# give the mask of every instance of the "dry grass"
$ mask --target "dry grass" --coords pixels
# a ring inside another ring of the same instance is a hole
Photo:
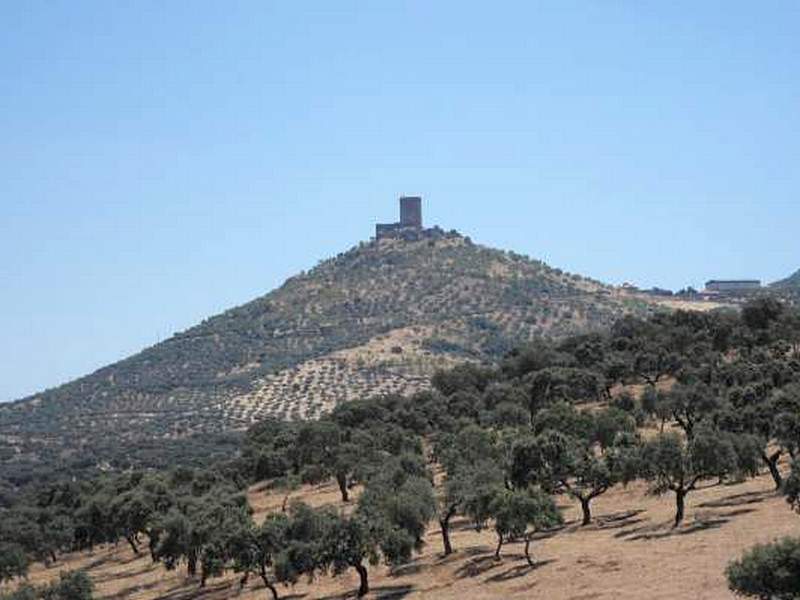
[[[707,312],[723,308],[734,308],[737,306],[729,302],[724,302],[708,300],[693,300],[681,298],[662,297],[643,294],[638,294],[624,291],[620,294],[671,310],[678,310],[698,312]]]
[[[238,415],[244,423],[253,423],[269,416],[288,419],[312,419],[331,411],[340,404],[353,400],[392,394],[409,396],[417,392],[429,389],[431,377],[436,371],[453,367],[468,360],[456,354],[436,354],[424,348],[424,340],[434,335],[459,339],[459,331],[467,325],[457,320],[436,326],[414,326],[395,329],[375,337],[362,345],[337,351],[315,358],[256,381],[252,391],[225,401],[225,412]]]
[[[426,550],[411,563],[392,572],[385,567],[371,568],[372,598],[426,598],[468,600],[495,598],[542,598],[550,600],[732,599],[733,595],[727,591],[723,573],[726,563],[754,544],[800,532],[800,520],[773,491],[770,477],[764,476],[736,485],[711,485],[689,496],[687,524],[675,531],[671,527],[673,497],[649,497],[643,484],[613,490],[595,502],[596,523],[584,529],[579,526],[579,509],[562,499],[567,524],[562,530],[539,536],[533,547],[536,567],[527,567],[520,544],[508,544],[501,562],[491,558],[495,539],[490,531],[476,532],[465,521],[456,522],[453,540],[457,553],[443,559],[438,529],[428,531]],[[134,557],[125,545],[99,549],[92,555],[76,555],[51,568],[35,567],[30,579],[38,583],[55,578],[61,569],[87,568],[97,586],[99,599],[179,600],[204,597],[209,600],[267,598],[267,593],[254,580],[240,593],[235,576],[212,581],[204,591],[184,576],[185,569],[170,573],[146,559]],[[283,591],[284,597],[335,600],[349,598],[358,585],[354,574],[348,573],[337,579],[323,578],[310,585],[305,582]],[[300,490],[292,496],[317,506],[338,504],[338,493],[332,484]],[[252,490],[249,496],[258,517],[280,508],[285,494]]]

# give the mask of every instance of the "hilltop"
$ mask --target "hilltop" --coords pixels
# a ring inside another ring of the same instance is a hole
[[[426,387],[433,371],[463,360],[491,362],[511,348],[539,336],[557,337],[604,328],[624,313],[644,314],[653,309],[645,302],[618,294],[613,288],[517,254],[484,247],[458,234],[432,229],[413,239],[388,238],[362,243],[285,282],[280,288],[241,306],[226,311],[133,356],[69,383],[0,408],[0,474],[31,477],[37,464],[114,468],[167,461],[169,444],[193,435],[204,448],[185,452],[199,461],[218,446],[228,444],[227,432],[241,430],[267,414],[285,418],[311,418],[348,399],[391,393],[410,393]]]

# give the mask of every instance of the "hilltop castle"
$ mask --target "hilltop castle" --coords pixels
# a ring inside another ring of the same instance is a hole
[[[458,238],[463,237],[455,230],[446,232],[438,226],[423,228],[422,205],[422,198],[418,196],[401,196],[399,200],[400,208],[400,222],[376,225],[375,241],[387,240],[418,241],[424,240],[433,241],[449,238]]]
[[[400,221],[389,224],[376,224],[376,239],[419,237],[423,229],[422,210],[422,198],[415,196],[403,196],[399,198],[400,208]]]

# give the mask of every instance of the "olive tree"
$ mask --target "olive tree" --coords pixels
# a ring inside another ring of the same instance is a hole
[[[359,598],[369,592],[368,564],[377,564],[381,559],[388,564],[393,565],[408,561],[414,552],[421,549],[427,525],[435,513],[436,505],[433,488],[419,457],[405,456],[387,462],[384,466],[368,483],[358,502],[357,510],[351,515],[328,513],[319,556],[319,567],[336,575],[350,568],[357,572],[360,580]]]
[[[459,514],[471,516],[478,521],[484,520],[488,515],[488,507],[496,490],[503,487],[505,479],[503,471],[497,463],[491,460],[483,460],[468,464],[462,463],[448,471],[444,483],[444,490],[439,502],[439,522],[445,556],[452,554],[453,548],[450,536],[450,526],[452,518]]]
[[[245,574],[241,584],[244,585],[251,574],[258,576],[274,600],[280,599],[277,589],[277,583],[296,583],[298,574],[297,562],[293,560],[293,554],[290,550],[291,539],[292,519],[285,513],[268,515],[264,522],[259,526],[248,522],[238,531],[232,532],[229,544],[230,554],[234,562],[234,571]],[[304,518],[300,515],[298,521]],[[293,511],[298,509],[293,506]]]
[[[438,508],[438,517],[445,555],[450,555],[453,551],[449,533],[451,520],[458,514],[465,514],[468,506],[475,503],[475,495],[488,485],[502,484],[504,480],[503,472],[499,465],[501,453],[492,435],[487,430],[472,424],[454,434],[447,434],[439,438],[435,445],[435,455],[446,471],[442,493],[439,497]]]
[[[497,492],[489,507],[489,513],[494,522],[494,527],[498,540],[495,555],[496,559],[500,559],[502,546],[507,541],[517,539],[525,539],[525,556],[529,565],[533,566],[533,561],[530,554],[530,548],[533,534],[538,531],[551,528],[560,525],[563,521],[562,517],[550,496],[541,491],[532,489],[522,490],[510,490],[502,489]]]
[[[664,396],[672,417],[679,427],[684,430],[687,438],[692,439],[696,428],[701,421],[715,411],[722,407],[722,401],[712,389],[702,384],[684,385],[677,386]]]
[[[224,490],[213,490],[208,494],[199,498],[190,498],[173,508],[153,526],[153,535],[157,541],[153,553],[154,559],[164,563],[168,570],[174,570],[181,562],[186,562],[188,574],[195,577],[200,566],[201,586],[204,586],[208,578],[221,575],[231,558],[230,532],[239,531],[249,523],[250,515],[243,497],[238,495],[224,496]]]
[[[375,442],[370,435],[362,431],[353,431],[343,428],[331,421],[319,421],[304,424],[299,431],[296,444],[296,449],[300,463],[311,469],[315,469],[321,478],[333,477],[337,483],[343,502],[350,502],[349,489],[354,479],[364,478],[371,465],[376,459]]]
[[[658,495],[670,492],[675,493],[676,507],[674,526],[678,527],[685,517],[685,497],[697,488],[698,483],[705,479],[720,477],[736,472],[739,459],[730,438],[710,429],[699,431],[692,440],[687,443],[676,434],[662,434],[645,444],[642,452],[641,475],[652,483],[651,492]]]
[[[546,430],[536,437],[527,436],[517,440],[512,449],[511,480],[516,488],[524,488],[534,483],[553,493],[565,493],[580,503],[583,515],[583,526],[592,523],[591,502],[619,483],[626,483],[635,477],[638,457],[637,441],[627,416],[623,419],[616,419],[617,411],[612,409],[593,419],[596,427],[590,428],[589,437],[580,437],[560,431]],[[575,431],[573,427],[566,431]]]

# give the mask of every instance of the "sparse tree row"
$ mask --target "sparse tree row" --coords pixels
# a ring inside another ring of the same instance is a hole
[[[203,470],[189,468],[110,475],[90,481],[47,482],[0,496],[0,580],[23,578],[31,561],[57,563],[62,553],[121,543],[169,569],[184,569],[202,586],[225,573],[238,572],[242,586],[260,581],[268,598],[278,598],[285,586],[351,570],[359,579],[359,596],[368,593],[373,566],[405,564],[422,547],[426,530],[435,522],[445,556],[459,550],[451,532],[456,517],[495,534],[494,555],[500,560],[507,542],[522,542],[529,565],[535,564],[537,532],[556,534],[563,525],[566,499],[581,511],[577,525],[590,526],[596,517],[593,501],[616,486],[644,480],[652,494],[668,494],[674,502],[674,527],[691,517],[691,500],[696,489],[766,473],[796,507],[800,496],[800,463],[788,474],[784,461],[796,459],[800,445],[800,320],[796,312],[771,300],[758,300],[737,313],[663,313],[646,320],[623,318],[608,333],[572,337],[560,343],[541,342],[509,354],[497,367],[468,363],[433,377],[433,390],[408,397],[390,396],[344,403],[323,419],[305,422],[263,421],[248,431],[236,456]],[[796,539],[758,549],[728,569],[732,589],[761,598],[794,598],[800,573]],[[257,482],[285,495],[281,509],[256,523],[243,490]],[[314,509],[294,500],[299,485],[334,482],[340,498],[337,508]],[[35,597],[43,592],[21,587],[15,598]],[[771,565],[779,565],[783,579],[764,575]]]

